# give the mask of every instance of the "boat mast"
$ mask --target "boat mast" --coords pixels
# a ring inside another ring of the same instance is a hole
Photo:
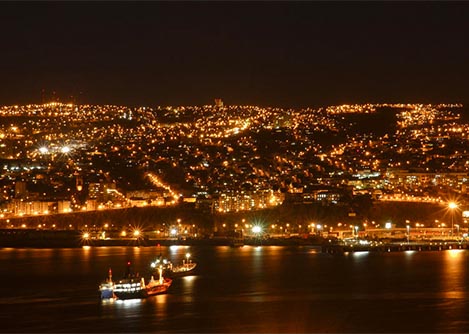
[[[108,275],[108,282],[111,283],[112,283],[112,270],[113,269],[109,268]]]
[[[159,284],[163,284],[163,278],[162,274],[163,268],[162,270],[162,266],[161,264],[158,268],[159,278]]]

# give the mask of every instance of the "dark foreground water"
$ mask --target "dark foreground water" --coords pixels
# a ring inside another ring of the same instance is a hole
[[[126,260],[132,260],[136,269],[143,275],[149,264],[160,252],[156,247],[138,248],[129,247],[66,249],[0,249],[1,270],[0,327],[2,332],[90,332],[147,332],[292,333],[436,332],[442,333],[469,332],[469,250],[460,250],[433,252],[359,253],[340,255],[323,254],[311,247],[281,247],[273,246],[233,248],[227,247],[174,247],[161,249],[162,254],[177,262],[181,261],[188,250],[198,263],[196,275],[175,279],[169,293],[142,300],[100,303],[97,287],[111,265],[116,278],[124,273]]]

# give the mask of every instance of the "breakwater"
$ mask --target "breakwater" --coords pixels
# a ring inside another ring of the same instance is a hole
[[[365,251],[374,252],[388,252],[411,251],[440,251],[456,249],[469,249],[469,243],[465,241],[431,241],[426,242],[398,243],[393,242],[368,245],[356,245],[338,244],[322,245],[322,251],[326,253],[335,254],[340,254],[352,252],[361,252]]]
[[[81,231],[67,230],[2,229],[0,233],[0,248],[73,248],[86,246],[97,247],[127,246],[132,247],[146,247],[179,245],[186,246],[235,246],[233,238],[225,237],[183,238],[113,238],[99,239],[83,238]],[[308,238],[291,237],[287,238],[250,238],[246,237],[237,241],[236,246],[248,245],[253,246],[311,246],[318,247],[323,253],[336,254],[365,251],[374,252],[424,251],[439,251],[455,249],[469,249],[469,242],[459,240],[439,240],[412,242],[376,242],[364,244],[354,243],[331,242],[326,239],[316,237]]]

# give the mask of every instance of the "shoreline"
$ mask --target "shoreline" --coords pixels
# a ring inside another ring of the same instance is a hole
[[[231,246],[235,248],[245,246],[312,246],[321,247],[321,243],[313,242],[307,239],[265,239],[261,240],[253,239],[245,239],[244,242],[235,244],[230,238],[225,238],[189,239],[184,240],[172,239],[143,239],[139,240],[133,239],[106,239],[86,240],[74,238],[72,239],[10,239],[0,239],[0,248],[79,248],[84,246],[97,247],[146,247],[169,246]]]
[[[383,242],[366,245],[354,244],[347,244],[335,242],[328,242],[327,240],[292,238],[275,238],[265,239],[245,238],[243,243],[238,243],[234,244],[232,239],[226,238],[186,239],[187,240],[175,239],[98,239],[84,240],[80,238],[42,239],[43,238],[32,239],[0,238],[0,249],[11,248],[26,248],[35,249],[58,248],[106,247],[156,247],[163,246],[167,247],[172,246],[205,246],[209,247],[218,246],[230,246],[234,248],[240,248],[244,246],[266,246],[311,247],[319,249],[321,252],[331,254],[342,254],[358,252],[380,252],[425,251],[435,251],[452,250],[456,249],[465,250],[469,249],[469,243],[466,241],[440,240],[409,242]]]

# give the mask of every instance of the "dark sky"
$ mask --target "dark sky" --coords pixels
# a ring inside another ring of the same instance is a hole
[[[58,2],[0,2],[0,105],[41,102],[41,89],[48,94],[55,90],[65,103],[71,95],[80,96],[78,103],[142,105],[195,105],[212,104],[215,97],[220,97],[228,104],[254,104],[264,106],[312,106],[345,103],[384,102],[469,102],[469,3],[462,2],[228,2]]]

